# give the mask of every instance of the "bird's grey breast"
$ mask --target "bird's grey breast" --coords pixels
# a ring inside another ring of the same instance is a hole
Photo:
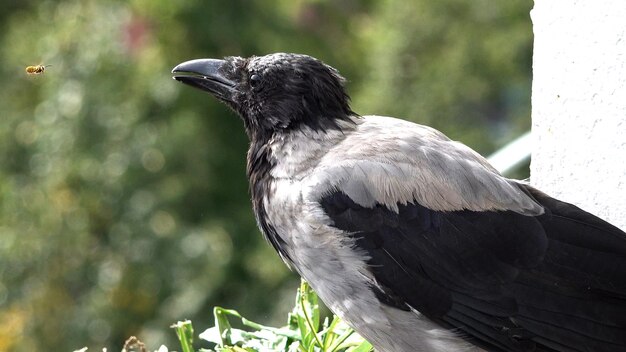
[[[275,162],[270,174],[269,186],[263,200],[266,218],[285,244],[285,251],[292,260],[291,267],[307,280],[326,304],[336,313],[356,327],[375,326],[379,324],[388,324],[387,318],[383,312],[378,309],[379,304],[375,296],[368,287],[371,277],[366,263],[367,258],[362,252],[355,250],[353,240],[334,227],[315,197],[317,166],[322,158],[345,137],[342,133],[311,134],[312,130],[275,138],[268,144]],[[368,311],[367,315],[358,314],[358,322],[352,315],[356,312]]]
[[[324,134],[307,130],[292,132],[288,134],[276,135],[268,142],[268,149],[274,164],[268,175],[266,191],[262,196],[265,214],[262,214],[285,243],[287,252],[297,252],[315,245],[315,241],[319,240],[313,233],[313,229],[329,225],[324,218],[319,204],[310,199],[311,190],[310,179],[320,161],[336,143],[341,134],[330,132]]]

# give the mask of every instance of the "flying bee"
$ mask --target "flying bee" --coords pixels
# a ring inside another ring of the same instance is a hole
[[[52,65],[36,65],[34,66],[29,66],[25,68],[26,73],[30,75],[39,74],[43,74],[47,66],[48,67]]]

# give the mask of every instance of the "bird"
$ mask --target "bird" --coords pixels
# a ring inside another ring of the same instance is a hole
[[[352,110],[344,79],[338,70],[313,57],[304,54],[277,53],[260,56],[189,60],[173,68],[173,79],[211,94],[239,114],[249,141],[247,168],[251,202],[259,229],[287,265],[309,283],[327,306],[373,345],[377,352],[521,351],[626,351],[626,234],[618,228],[576,206],[553,198],[525,182],[504,177],[474,150],[430,127],[391,117],[358,114]]]

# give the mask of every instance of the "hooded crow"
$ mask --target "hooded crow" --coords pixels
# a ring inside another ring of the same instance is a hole
[[[307,55],[278,53],[259,57],[191,60],[174,67],[174,79],[210,93],[239,113],[250,141],[247,166],[253,208],[260,230],[287,264],[309,282],[327,306],[381,351],[626,351],[626,234],[612,225],[572,205],[552,198],[524,182],[503,178],[479,153],[431,128],[390,117],[360,116],[351,110],[341,75],[333,68]]]

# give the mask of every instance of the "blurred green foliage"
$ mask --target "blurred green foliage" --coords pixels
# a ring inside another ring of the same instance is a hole
[[[0,351],[70,351],[81,346],[118,348],[129,335],[138,335],[151,349],[175,339],[167,327],[174,321],[190,318],[199,326],[208,326],[213,305],[233,307],[256,321],[273,325],[289,310],[297,278],[288,271],[258,233],[249,204],[244,161],[247,141],[238,118],[206,94],[174,82],[169,73],[173,66],[191,58],[262,54],[278,51],[307,53],[339,69],[348,78],[356,112],[363,114],[388,114],[430,124],[486,154],[529,128],[531,40],[530,1],[462,0],[368,0],[234,0],[228,1],[110,0],[16,1],[0,0],[0,41]],[[51,64],[43,75],[27,76],[26,65]]]

